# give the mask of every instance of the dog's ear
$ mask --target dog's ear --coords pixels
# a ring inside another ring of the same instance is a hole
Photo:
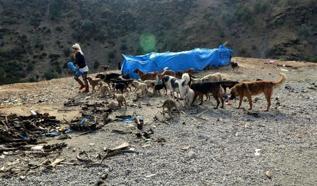
[[[187,81],[183,80],[181,84],[183,86],[185,86],[185,82]]]

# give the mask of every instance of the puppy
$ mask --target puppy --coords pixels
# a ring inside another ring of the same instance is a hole
[[[200,104],[200,106],[203,102],[203,97],[204,95],[208,95],[208,93],[212,93],[213,96],[217,102],[217,106],[214,108],[217,109],[221,100],[222,105],[221,108],[224,108],[224,101],[223,97],[224,95],[224,91],[219,82],[205,82],[203,83],[195,83],[190,86],[190,88],[194,90],[195,94],[195,95],[193,103],[197,97],[198,96],[199,96],[201,101]]]
[[[95,91],[95,87],[98,86],[99,86],[100,89],[101,86],[102,85],[100,81],[102,80],[100,79],[92,79],[91,77],[87,77],[87,79],[89,83],[92,87],[92,90]]]
[[[172,115],[172,111],[174,107],[178,113],[180,113],[179,109],[178,109],[176,104],[175,101],[174,101],[170,99],[169,99],[165,101],[164,102],[162,108],[163,106],[163,115],[165,115],[165,112],[166,108],[167,108],[169,116],[171,117]]]
[[[117,100],[119,108],[120,106],[121,108],[124,104],[126,109],[127,107],[127,103],[125,98],[123,94],[113,94],[113,98]]]
[[[269,109],[271,105],[271,99],[273,92],[273,88],[277,88],[283,84],[286,80],[286,75],[282,73],[280,73],[280,79],[276,81],[263,81],[265,80],[252,81],[242,82],[234,86],[231,90],[231,94],[230,98],[231,100],[239,96],[239,104],[238,109],[240,108],[244,97],[247,97],[249,104],[249,110],[252,110],[252,96],[264,93],[265,97],[267,101],[267,107],[266,111],[269,111]]]

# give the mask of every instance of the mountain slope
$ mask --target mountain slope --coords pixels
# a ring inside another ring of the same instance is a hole
[[[118,1],[108,0],[34,0],[30,1],[24,0],[0,0],[0,83],[7,83],[23,81],[34,81],[42,79],[50,79],[64,74],[62,67],[67,58],[63,55],[68,53],[69,47],[75,42],[81,43],[91,70],[98,70],[101,64],[109,64],[114,68],[121,59],[121,53],[134,55],[154,51],[158,52],[187,50],[197,47],[215,47],[228,40],[230,46],[234,49],[235,55],[253,57],[316,61],[317,51],[317,4],[312,0],[297,1],[293,0],[280,0],[276,1],[264,0],[231,1],[227,0],[177,0],[173,1],[165,0],[156,1],[148,0],[122,0]]]

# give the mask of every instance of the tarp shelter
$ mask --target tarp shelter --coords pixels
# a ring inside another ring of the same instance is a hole
[[[137,68],[138,69],[145,73],[154,72],[159,72],[163,71],[166,67],[170,70],[177,72],[183,72],[187,70],[192,69],[195,71],[200,71],[208,67],[218,67],[228,65],[230,62],[232,54],[232,50],[221,45],[219,47],[214,49],[198,48],[188,51],[179,52],[151,53],[143,55],[135,56],[123,55],[123,60],[121,68],[122,75],[128,75],[132,78],[137,79],[140,77],[134,72]]]

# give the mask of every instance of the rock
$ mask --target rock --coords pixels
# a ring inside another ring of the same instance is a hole
[[[255,149],[255,151],[254,155],[256,156],[260,156],[261,154],[260,153],[261,149]]]
[[[267,178],[272,179],[272,175],[271,171],[266,171],[265,174]]]
[[[191,150],[192,151],[190,151],[187,153],[187,157],[190,159],[196,158],[196,153],[195,152]]]

